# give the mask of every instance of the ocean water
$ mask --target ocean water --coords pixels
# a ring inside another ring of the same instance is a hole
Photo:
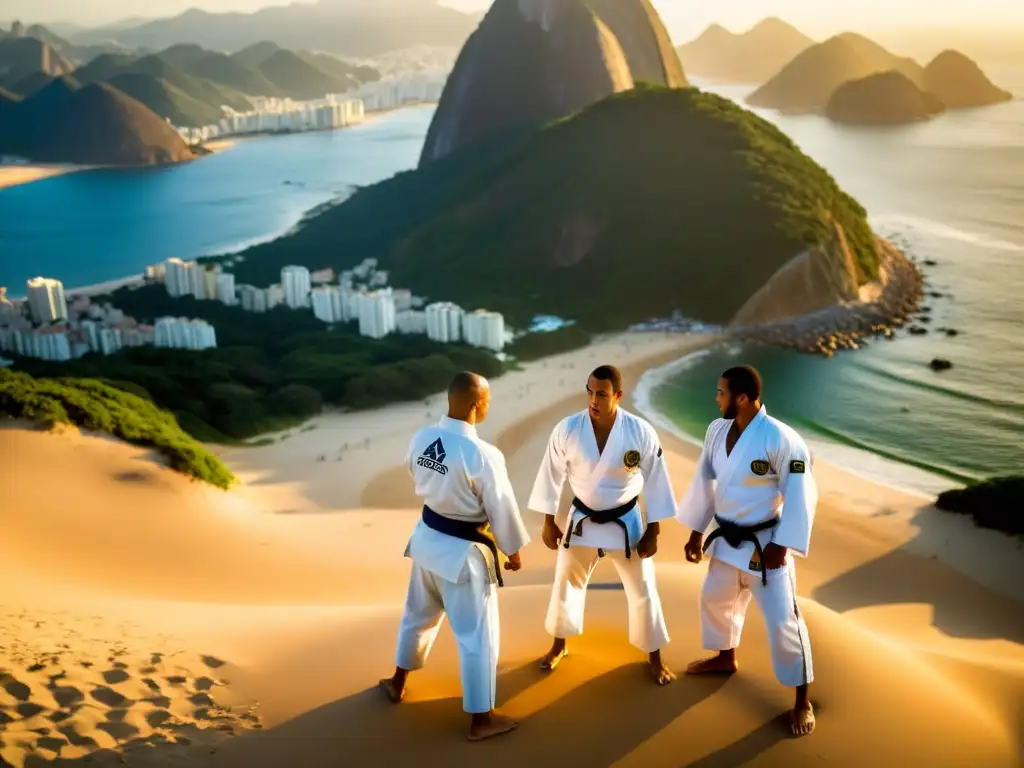
[[[719,415],[713,399],[719,373],[732,364],[753,364],[763,373],[767,411],[799,429],[816,453],[852,471],[930,494],[967,480],[1024,471],[1024,70],[990,69],[992,79],[1018,96],[1016,101],[988,108],[955,112],[923,125],[884,129],[839,127],[815,116],[780,116],[763,110],[754,110],[776,123],[868,210],[873,228],[919,258],[938,262],[925,270],[929,289],[943,296],[926,300],[932,316],[929,335],[912,337],[902,331],[895,341],[876,340],[866,349],[826,359],[771,349],[719,348],[650,374],[644,384],[646,401],[685,436],[702,438],[708,422]],[[702,85],[739,103],[751,89]],[[950,359],[955,367],[940,374],[927,367],[935,356]],[[944,326],[960,331],[955,338],[934,331]]]
[[[144,272],[146,266],[175,256],[186,258],[230,251],[274,237],[294,226],[309,209],[352,191],[354,187],[374,183],[415,166],[434,110],[430,107],[400,110],[379,116],[361,125],[341,130],[242,140],[225,152],[182,165],[160,168],[79,172],[0,190],[0,286],[7,286],[12,297],[24,296],[26,280],[38,275],[61,279],[67,289],[109,281]]]

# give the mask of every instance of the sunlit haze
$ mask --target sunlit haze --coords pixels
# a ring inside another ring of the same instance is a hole
[[[805,0],[722,0],[716,3],[696,2],[692,0],[653,0],[677,42],[693,36],[710,23],[718,22],[737,30],[751,25],[768,14],[777,15],[813,34],[821,35],[844,29],[867,29],[881,27],[915,27],[926,23],[930,26],[999,28],[1008,25],[1024,25],[1024,3],[1019,0],[864,0],[838,0],[828,3]],[[141,4],[124,0],[91,0],[85,3],[80,0],[1,0],[0,19],[21,18],[26,21],[67,22],[89,25],[107,24],[129,17],[155,17],[172,15],[194,7],[215,12],[254,10],[271,5],[286,5],[265,0],[147,0],[143,11]],[[466,10],[485,10],[492,0],[445,0],[444,4]],[[340,4],[354,4],[360,0],[332,0]],[[410,3],[426,3],[432,0],[405,0]]]

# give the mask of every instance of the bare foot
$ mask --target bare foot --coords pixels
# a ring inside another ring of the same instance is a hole
[[[519,722],[494,711],[483,717],[474,717],[468,736],[468,740],[477,741],[485,739],[511,731],[518,727]]]
[[[558,649],[553,648],[540,660],[540,669],[550,671],[555,669],[563,658],[569,654],[565,647]]]
[[[790,720],[792,734],[797,737],[808,735],[814,731],[816,723],[813,708],[809,702],[805,705],[796,707],[792,710]]]
[[[398,688],[393,678],[386,678],[379,681],[379,687],[384,693],[388,700],[395,704],[399,703],[403,700],[405,693],[405,687]]]
[[[738,669],[738,665],[734,658],[724,657],[721,655],[694,662],[688,665],[686,669],[686,674],[690,675],[713,674],[734,674]]]
[[[657,685],[666,685],[677,679],[676,674],[660,660],[656,662],[654,661],[649,662],[648,668],[650,673]]]

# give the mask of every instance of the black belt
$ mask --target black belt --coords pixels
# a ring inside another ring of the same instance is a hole
[[[779,521],[779,517],[757,524],[749,526],[745,526],[732,522],[723,520],[716,515],[715,520],[720,526],[708,536],[703,545],[702,551],[706,552],[709,546],[716,538],[723,537],[732,548],[739,548],[744,542],[749,541],[753,542],[760,561],[762,565],[762,577],[763,585],[767,586],[767,568],[764,563],[763,551],[759,540],[755,534],[761,531],[773,528]]]
[[[625,556],[629,560],[631,552],[628,529],[625,523],[621,518],[633,509],[638,501],[638,496],[624,504],[609,510],[601,511],[592,510],[575,497],[572,502],[573,506],[584,514],[586,518],[598,524],[615,522],[623,529]],[[572,514],[570,510],[569,524],[564,539],[564,547],[569,549],[571,537],[575,535],[582,535],[582,518],[578,523],[574,532],[572,525]]]
[[[448,518],[437,513],[425,504],[422,511],[422,521],[430,528],[436,531],[459,539],[484,545],[490,550],[493,556],[495,572],[498,586],[502,587],[503,583],[497,545],[488,522],[479,523]]]

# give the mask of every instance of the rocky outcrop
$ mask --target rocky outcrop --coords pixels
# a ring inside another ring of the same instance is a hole
[[[856,300],[859,294],[856,270],[842,227],[835,224],[832,239],[826,244],[804,251],[782,267],[748,300],[732,319],[731,325],[744,325],[774,322],[781,319],[813,313],[830,306]]]
[[[629,90],[638,81],[671,87],[687,85],[681,66],[661,21],[648,0],[496,0],[476,32],[467,41],[448,80],[426,139],[420,162],[422,166],[469,146],[524,126],[568,115],[615,93]]]
[[[856,125],[902,125],[929,119],[945,112],[945,105],[937,96],[921,89],[901,72],[892,70],[845,83],[834,92],[826,108],[826,114],[831,121]]]
[[[961,53],[951,50],[946,50],[938,55],[924,70],[924,86],[938,97],[950,109],[986,106],[1011,100],[1012,94],[994,85],[975,62]]]
[[[894,338],[896,328],[905,325],[909,318],[921,311],[921,303],[924,296],[923,277],[918,267],[890,242],[879,238],[877,245],[881,260],[880,274],[874,291],[865,290],[867,286],[860,287],[860,296],[870,296],[865,300],[842,300],[811,313],[797,316],[790,314],[772,322],[759,319],[771,316],[769,311],[758,316],[752,312],[744,313],[744,306],[725,332],[730,341],[780,347],[828,357],[843,349],[857,349],[867,345],[872,338]],[[802,301],[798,298],[787,309],[792,313]],[[810,306],[816,302],[803,298],[803,305]]]

